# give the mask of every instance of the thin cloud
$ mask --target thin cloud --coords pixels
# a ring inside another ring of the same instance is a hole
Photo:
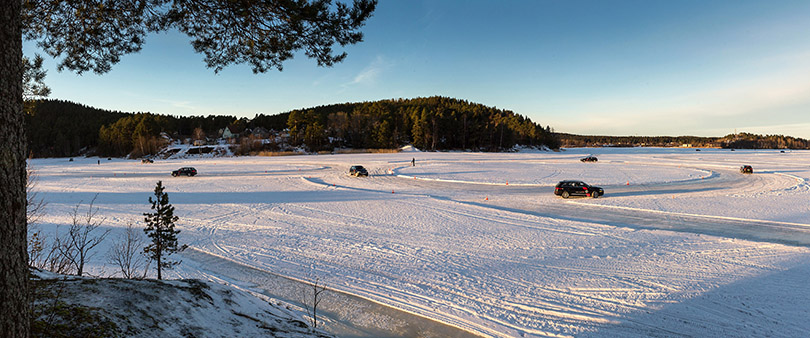
[[[371,85],[375,84],[380,76],[385,70],[391,66],[390,63],[381,56],[377,56],[369,65],[362,70],[354,77],[352,81],[344,85],[344,87],[356,85]]]
[[[171,107],[176,108],[183,109],[189,111],[196,111],[197,107],[193,105],[192,106],[193,101],[180,101],[176,100],[160,99],[156,99],[156,101],[163,103],[169,104]]]

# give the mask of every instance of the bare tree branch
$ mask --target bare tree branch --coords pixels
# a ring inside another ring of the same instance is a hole
[[[59,247],[60,252],[65,258],[69,260],[79,276],[83,275],[85,263],[94,255],[90,251],[103,241],[110,231],[109,229],[103,231],[98,235],[93,234],[100,227],[104,220],[97,218],[98,208],[94,208],[94,204],[99,194],[96,194],[89,204],[88,210],[84,215],[79,215],[80,201],[71,213],[72,219],[72,223],[69,228],[68,233]]]
[[[141,233],[136,229],[132,223],[129,223],[124,233],[114,242],[108,253],[109,262],[119,268],[124,278],[131,279],[139,278],[137,274],[139,270],[147,268],[149,263],[144,255],[142,254],[145,240]]]

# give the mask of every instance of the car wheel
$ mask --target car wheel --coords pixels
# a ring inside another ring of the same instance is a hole
[[[561,196],[562,198],[566,199],[570,197],[570,196],[569,192],[565,191],[564,191]]]
[[[598,198],[600,195],[598,191],[594,191],[592,194],[592,198]]]

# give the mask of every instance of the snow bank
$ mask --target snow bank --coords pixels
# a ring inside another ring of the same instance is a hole
[[[407,145],[400,148],[400,152],[422,152],[419,149],[411,145]]]
[[[76,332],[60,332],[67,335],[82,335],[83,330],[91,331],[103,335],[135,337],[294,337],[326,337],[326,333],[312,329],[280,304],[272,304],[256,295],[233,287],[196,280],[174,280],[170,281],[85,278],[39,273],[33,282],[37,297],[34,303],[40,322],[63,325]],[[52,334],[45,323],[38,327],[44,335]],[[58,301],[61,309],[73,309],[67,313],[52,309]]]

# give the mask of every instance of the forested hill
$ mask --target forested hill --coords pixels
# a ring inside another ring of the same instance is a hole
[[[452,98],[434,96],[425,98],[385,100],[370,102],[337,104],[292,111],[289,116],[288,122],[293,144],[305,144],[313,150],[322,150],[337,147],[370,148],[395,148],[409,143],[423,150],[460,150],[499,151],[511,149],[516,145],[558,148],[559,142],[548,126],[544,127],[523,116],[510,111]]]
[[[228,125],[240,126],[244,131],[248,126],[248,120],[253,124],[259,124],[267,128],[286,128],[286,115],[267,116],[258,114],[251,121],[246,118],[238,119],[234,116],[218,115],[182,117],[176,116],[112,111],[100,109],[62,100],[42,100],[33,105],[32,112],[25,117],[29,153],[35,157],[56,157],[75,156],[81,154],[96,154],[104,156],[124,156],[136,150],[135,144],[142,140],[154,141],[158,139],[161,131],[177,139],[196,137],[200,138],[215,137]],[[142,154],[132,154],[138,156]]]
[[[184,117],[146,113],[129,113],[108,111],[61,100],[44,100],[36,104],[31,114],[25,117],[30,152],[36,157],[74,156],[80,154],[97,154],[103,156],[139,156],[157,153],[164,142],[159,135],[164,133],[177,140],[201,140],[207,143],[220,137],[226,128],[237,135],[230,140],[236,145],[254,151],[269,150],[274,151],[295,148],[305,148],[311,151],[331,150],[337,148],[395,148],[408,144],[427,150],[460,150],[495,151],[508,150],[517,145],[558,148],[560,143],[549,126],[543,127],[527,118],[510,111],[445,97],[386,100],[371,102],[335,104],[310,108],[274,115],[256,115],[252,119],[218,115]],[[280,131],[289,127],[289,137],[280,141],[276,137],[270,142],[256,142],[257,130]]]
[[[26,133],[28,141],[28,150],[34,157],[48,157],[71,156],[78,154],[81,150],[95,147],[98,143],[99,130],[101,126],[113,123],[123,117],[130,115],[126,113],[99,109],[67,101],[55,100],[42,100],[35,104],[31,113],[25,115]]]

